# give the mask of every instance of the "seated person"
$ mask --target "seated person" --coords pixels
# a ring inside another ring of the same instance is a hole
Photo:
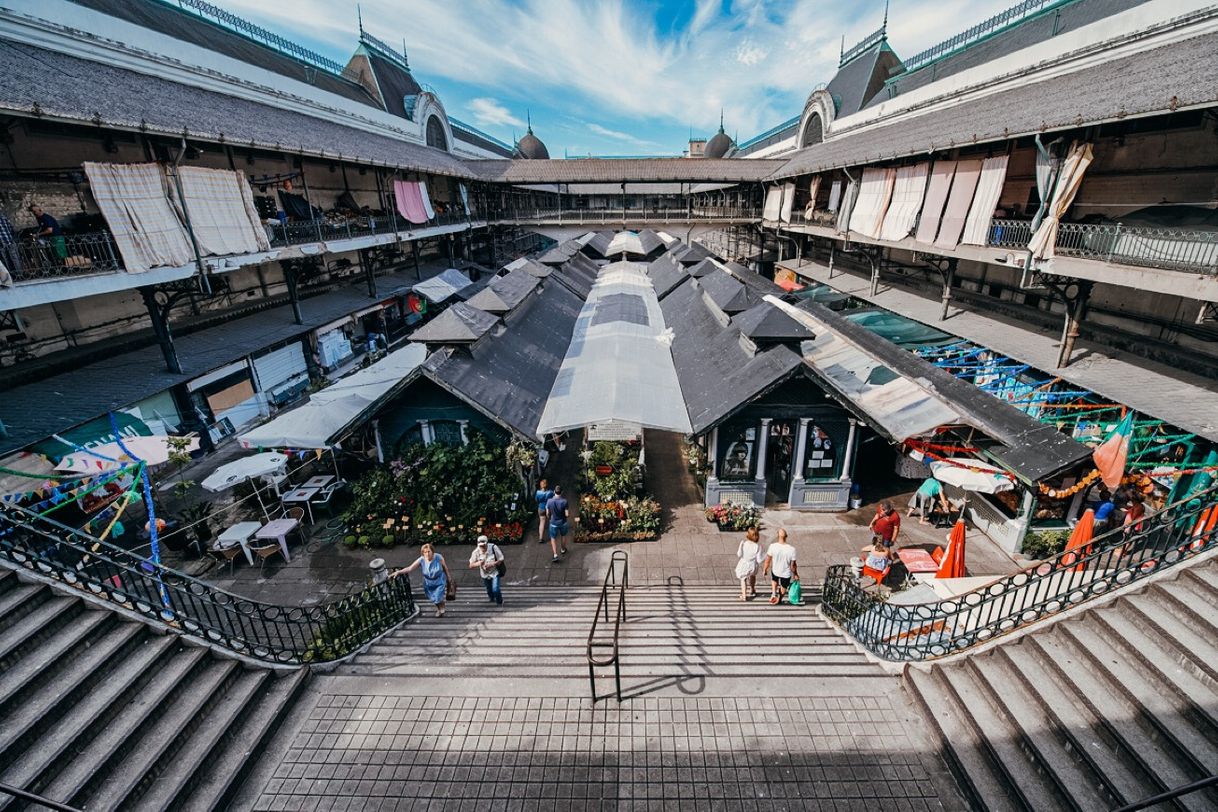
[[[878,541],[862,548],[859,556],[853,559],[851,563],[856,575],[861,577],[863,567],[882,573],[888,569],[892,561],[891,550]]]

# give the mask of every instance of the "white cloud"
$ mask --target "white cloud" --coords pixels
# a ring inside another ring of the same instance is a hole
[[[605,138],[627,143],[637,147],[653,148],[659,146],[655,142],[643,139],[626,132],[610,129],[595,123],[585,122],[583,125],[587,131]]]
[[[364,26],[387,42],[399,42],[405,32],[412,66],[419,78],[440,77],[472,85],[487,96],[486,115],[510,114],[492,95],[561,108],[582,116],[622,121],[620,133],[633,122],[695,128],[709,135],[717,126],[721,106],[728,130],[747,137],[799,113],[810,89],[834,76],[841,35],[848,47],[877,28],[884,12],[881,0],[863,4],[807,2],[803,0],[696,0],[693,17],[683,30],[667,36],[658,30],[646,0],[607,3],[600,0],[460,0],[413,0],[406,18],[400,0],[362,0]],[[908,0],[890,14],[889,39],[897,54],[911,55],[1005,8],[1011,0]],[[228,0],[233,11],[270,23],[289,36],[302,31],[342,52],[350,52],[355,41],[354,22],[336,15],[331,0],[301,0],[280,8],[251,0]],[[475,119],[487,125],[521,123],[516,118],[478,119],[478,98],[468,108]]]
[[[525,122],[514,115],[504,106],[494,98],[487,97],[473,98],[465,107],[478,124],[490,126],[525,126]]]

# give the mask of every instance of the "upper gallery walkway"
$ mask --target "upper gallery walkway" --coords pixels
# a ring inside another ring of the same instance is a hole
[[[875,296],[871,294],[871,279],[808,260],[785,260],[779,264],[805,278],[979,344],[1038,369],[1049,371],[1069,382],[1088,389],[1142,413],[1153,416],[1211,440],[1218,440],[1218,410],[1214,406],[1218,385],[1214,381],[1082,339],[1076,346],[1082,354],[1066,368],[1057,368],[1061,337],[1059,332],[1044,332],[1008,319],[955,308],[946,321],[940,321],[942,301],[917,295],[910,289],[882,282]]]

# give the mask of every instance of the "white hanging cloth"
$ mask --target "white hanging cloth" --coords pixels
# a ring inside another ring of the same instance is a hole
[[[1058,229],[1061,220],[1072,204],[1080,187],[1087,168],[1093,160],[1092,144],[1077,141],[1072,144],[1070,151],[1062,164],[1047,215],[1033,235],[1028,247],[1035,259],[1042,260],[1053,258]]]
[[[168,198],[164,171],[155,163],[123,164],[84,162],[83,166],[94,198],[110,229],[128,272],[145,272],[154,267],[187,265],[195,258],[185,229]]]
[[[768,188],[763,210],[763,220],[770,222],[778,222],[781,212],[781,188],[777,186],[773,186]]]
[[[986,245],[995,211],[999,202],[1004,184],[1008,161],[1007,155],[984,159],[977,187],[961,239],[961,243],[975,245]]]
[[[849,224],[850,232],[875,239],[879,237],[883,221],[891,200],[896,178],[896,169],[875,167],[865,169],[862,176],[859,192]]]
[[[911,166],[907,166],[897,169],[892,199],[884,218],[880,239],[893,242],[902,240],[911,233],[922,205],[930,163],[924,162]]]
[[[981,172],[982,160],[965,160],[958,162],[945,209],[940,224],[934,246],[942,248],[955,248],[959,243]]]
[[[782,202],[780,214],[780,221],[784,223],[790,223],[796,188],[794,183],[787,183],[782,187],[781,198]]]
[[[933,244],[937,235],[956,169],[956,161],[936,161],[932,169],[915,237],[916,242]]]

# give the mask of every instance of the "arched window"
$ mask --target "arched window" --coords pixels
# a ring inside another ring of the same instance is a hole
[[[802,138],[801,137],[800,147],[807,147],[819,143],[823,141],[823,127],[820,115],[814,112],[809,118],[805,126]]]
[[[428,118],[426,129],[426,145],[447,151],[448,147],[443,125],[438,117],[434,115]]]

